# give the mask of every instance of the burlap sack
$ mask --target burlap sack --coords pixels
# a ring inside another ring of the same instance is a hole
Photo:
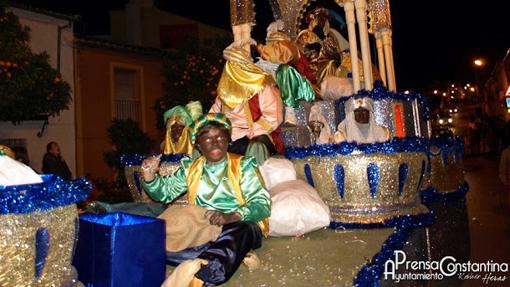
[[[165,220],[166,224],[166,250],[169,252],[177,252],[186,249],[186,248],[198,246],[217,239],[222,230],[222,226],[210,225],[208,216],[206,214],[207,209],[194,205],[188,206],[171,206],[157,218]]]

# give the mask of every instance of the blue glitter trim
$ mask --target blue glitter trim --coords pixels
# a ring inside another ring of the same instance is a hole
[[[429,105],[428,98],[418,93],[414,92],[405,93],[403,92],[395,93],[386,89],[381,81],[374,81],[374,87],[372,91],[360,90],[357,94],[347,97],[343,97],[337,100],[337,106],[352,98],[356,99],[361,98],[367,97],[377,101],[385,99],[393,99],[393,100],[410,102],[416,99],[423,108],[423,115],[425,120],[430,119],[430,109]]]
[[[304,167],[304,172],[309,185],[310,184],[313,187],[315,187],[311,171],[309,164],[305,164]]]
[[[382,276],[384,268],[384,263],[392,257],[395,250],[401,250],[405,244],[415,228],[428,226],[432,224],[435,219],[433,213],[424,214],[413,216],[409,215],[392,219],[387,222],[385,227],[393,226],[395,230],[382,245],[381,250],[374,256],[370,262],[366,264],[360,269],[355,278],[353,284],[355,286],[363,287],[368,286],[380,286],[379,280]]]
[[[336,183],[337,191],[340,197],[340,198],[344,198],[344,179],[345,181],[344,174],[344,169],[342,165],[338,165],[337,163],[334,168],[334,178]]]
[[[428,213],[417,215],[408,215],[387,220],[383,223],[371,224],[363,224],[335,222],[330,222],[330,228],[335,229],[353,229],[351,228],[366,229],[394,227],[394,231],[383,244],[380,251],[373,257],[371,261],[363,266],[357,274],[352,285],[361,287],[370,286],[380,286],[380,280],[383,274],[385,262],[392,258],[395,250],[401,250],[409,238],[415,228],[428,226],[434,223],[436,217],[432,211]],[[467,182],[458,188],[457,192],[449,193],[438,193],[435,189],[431,188],[421,193],[423,201],[427,203],[431,203],[440,200],[447,202],[454,201],[463,198],[470,188]]]
[[[362,144],[343,142],[339,144],[329,144],[313,145],[309,147],[288,147],[285,152],[285,156],[290,159],[301,159],[312,156],[317,157],[322,157],[342,155],[351,155],[354,151],[366,154],[374,154],[376,153],[391,154],[407,152],[418,152],[429,153],[429,143],[428,139],[413,137],[408,138],[394,138],[388,142],[371,144]]]
[[[446,202],[450,202],[458,200],[464,197],[469,190],[469,183],[465,182],[458,187],[456,191],[452,192],[438,192],[434,187],[430,187],[427,189],[420,192],[420,196],[423,204],[428,205],[440,201]]]
[[[430,156],[436,156],[440,154],[443,156],[452,155],[457,159],[463,158],[464,154],[464,142],[462,138],[458,136],[450,137],[452,136],[441,136],[443,137],[435,138],[431,139],[429,143],[432,148],[434,146],[439,148],[440,151],[438,153],[434,153],[430,151]]]
[[[399,167],[399,195],[401,195],[403,193],[406,180],[407,180],[409,168],[408,169],[408,164],[404,163],[402,163]]]
[[[132,166],[141,165],[142,161],[146,158],[151,155],[129,154],[124,154],[120,156],[120,162],[123,166],[127,167]],[[187,156],[189,155],[183,154],[169,154],[167,155],[162,155],[161,158],[161,162],[179,163],[182,158]]]
[[[36,231],[35,242],[35,262],[34,260],[35,268],[35,276],[34,274],[36,280],[40,278],[46,262],[47,254],[48,256],[49,244],[50,236],[48,230],[45,228],[40,228]]]
[[[375,198],[378,188],[380,173],[379,167],[377,164],[373,163],[369,163],[367,167],[367,173],[370,190],[371,198]]]
[[[44,183],[10,186],[0,186],[0,214],[24,214],[39,210],[47,210],[62,206],[69,205],[86,199],[91,191],[92,187],[91,183],[84,178],[77,179],[72,181],[63,181],[60,177],[53,175],[40,175]]]

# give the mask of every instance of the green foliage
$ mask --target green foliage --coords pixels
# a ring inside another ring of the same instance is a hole
[[[119,160],[120,155],[125,154],[148,154],[155,143],[147,134],[140,129],[138,123],[130,119],[124,120],[119,120],[115,119],[107,131],[109,137],[114,147],[115,150],[104,153],[104,157],[106,162],[109,166],[120,170],[122,167]]]
[[[216,38],[200,41],[196,38],[189,41],[184,47],[173,52],[164,61],[163,73],[165,78],[165,95],[157,100],[155,105],[158,127],[164,129],[162,114],[167,110],[177,105],[184,105],[193,100],[201,101],[204,111],[208,110],[214,101],[216,94],[216,89],[220,78],[224,63],[222,55],[222,51],[232,40],[224,36],[224,38]]]
[[[5,10],[5,2],[0,0],[0,117],[0,121],[11,121],[15,123],[35,118],[39,115],[46,114],[51,116],[58,115],[62,110],[67,109],[71,99],[71,92],[70,87],[61,77],[57,70],[53,69],[49,63],[49,56],[45,53],[33,54],[28,43],[30,31],[28,27],[20,25],[18,17],[12,13]]]

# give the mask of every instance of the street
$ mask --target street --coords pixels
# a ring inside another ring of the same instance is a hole
[[[470,234],[471,238],[471,262],[485,262],[490,261],[502,263],[510,263],[510,212],[508,206],[509,197],[508,192],[498,178],[498,169],[499,157],[479,156],[465,159],[465,177],[470,186],[470,190],[467,195]],[[483,282],[470,280],[466,282],[465,286],[480,286]],[[510,286],[509,277],[505,282],[501,284],[490,283],[486,286]]]

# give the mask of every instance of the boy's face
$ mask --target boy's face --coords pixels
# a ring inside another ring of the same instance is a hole
[[[229,136],[224,130],[217,127],[211,126],[213,127],[208,127],[206,131],[200,134],[200,135],[197,139],[197,145],[199,150],[209,163],[216,163],[221,161],[225,158],[228,147],[228,142]]]

